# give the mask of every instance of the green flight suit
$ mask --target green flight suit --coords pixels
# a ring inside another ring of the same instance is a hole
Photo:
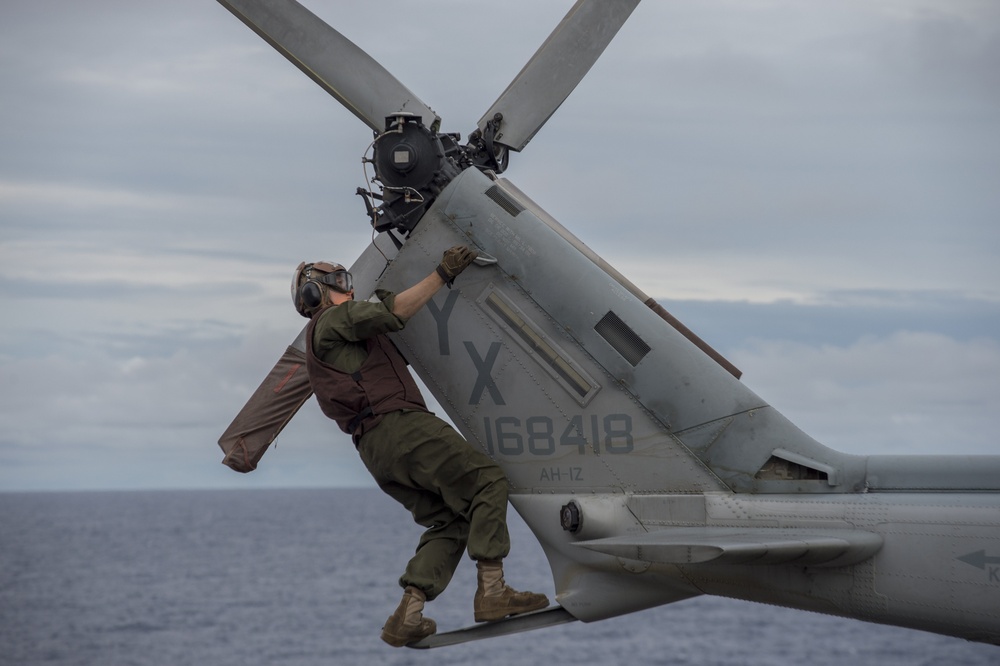
[[[408,509],[417,523],[427,528],[399,581],[402,588],[411,585],[421,589],[431,601],[447,587],[465,550],[474,560],[501,560],[509,553],[510,543],[506,520],[508,485],[503,471],[489,457],[472,447],[448,424],[429,412],[414,410],[400,410],[388,414],[373,428],[362,435],[357,447],[361,458],[381,489]],[[319,358],[340,372],[356,372],[368,356],[365,339],[401,330],[406,322],[391,312],[395,296],[390,292],[379,291],[380,302],[352,301],[330,308],[320,315],[313,333],[313,350]]]

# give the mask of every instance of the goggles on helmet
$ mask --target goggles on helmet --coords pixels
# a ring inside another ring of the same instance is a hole
[[[312,280],[328,286],[341,293],[348,293],[353,290],[353,281],[352,274],[342,267],[339,267],[330,272],[317,276],[310,277]],[[320,268],[320,263],[314,266]]]

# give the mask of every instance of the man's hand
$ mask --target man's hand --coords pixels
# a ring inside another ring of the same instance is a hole
[[[470,265],[478,255],[478,252],[472,250],[466,246],[454,246],[443,253],[442,260],[436,270],[446,284],[451,285],[456,277]]]
[[[415,315],[417,311],[425,305],[442,286],[442,281],[450,286],[455,277],[471,264],[479,253],[464,246],[456,246],[444,252],[441,263],[437,267],[435,271],[429,274],[421,281],[396,295],[393,306],[392,312],[401,318],[407,320]]]

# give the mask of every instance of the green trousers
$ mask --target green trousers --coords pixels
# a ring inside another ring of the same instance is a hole
[[[376,427],[364,434],[358,447],[362,460],[382,490],[409,509],[416,523],[426,528],[412,557],[399,581],[402,588],[411,585],[422,590],[430,601],[438,596],[448,585],[465,551],[475,560],[500,560],[509,553],[510,543],[506,520],[508,485],[505,474],[491,459],[467,443],[451,426],[432,414],[416,411],[399,411],[386,415]]]

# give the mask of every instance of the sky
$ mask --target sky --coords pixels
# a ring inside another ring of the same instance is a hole
[[[742,369],[745,384],[820,442],[851,453],[1000,454],[1000,5],[994,0],[649,0],[640,5],[596,66],[504,174],[590,246]],[[300,260],[353,261],[371,239],[357,187],[365,183],[361,159],[371,135],[365,126],[214,1],[12,0],[0,6],[0,441],[0,491],[371,486],[350,442],[309,401],[252,474],[240,475],[221,465],[218,437],[304,323],[291,306],[287,284]],[[443,117],[443,130],[466,135],[573,3],[567,1],[387,0],[311,0],[307,6],[370,53]]]

